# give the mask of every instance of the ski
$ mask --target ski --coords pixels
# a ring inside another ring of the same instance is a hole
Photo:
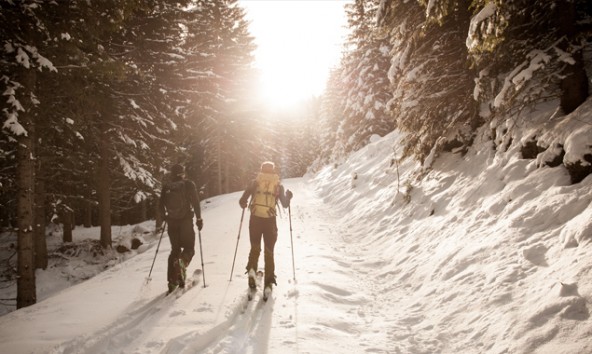
[[[190,278],[186,280],[185,286],[181,289],[181,293],[185,293],[186,292],[199,283],[201,277],[200,276],[202,272],[202,270],[200,269],[196,269]]]
[[[178,287],[176,288],[172,291],[168,291],[166,292],[166,296],[172,295],[173,294],[178,298],[197,284],[199,283],[201,272],[202,274],[202,269],[197,269],[193,272],[192,276],[187,279],[186,278],[185,286],[183,287]]]

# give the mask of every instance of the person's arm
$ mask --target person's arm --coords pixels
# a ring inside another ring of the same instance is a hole
[[[198,228],[198,230],[201,230],[203,226],[203,221],[201,217],[201,212],[199,195],[197,191],[196,187],[193,181],[187,180],[186,183],[186,189],[189,196],[191,206],[192,206],[196,219],[196,225]]]
[[[284,189],[283,185],[280,185],[279,188],[279,196],[278,196],[281,203],[284,208],[288,208],[290,205],[290,199],[291,201],[293,195],[291,191],[290,190],[286,190],[284,194]]]
[[[247,187],[243,193],[239,201],[239,205],[244,209],[248,206],[248,200],[251,195],[253,195],[254,191],[256,187],[256,182],[254,179]]]
[[[188,180],[187,183],[188,190],[187,191],[190,198],[190,202],[195,214],[196,218],[200,219],[201,217],[200,201],[198,193],[195,185],[193,181]]]

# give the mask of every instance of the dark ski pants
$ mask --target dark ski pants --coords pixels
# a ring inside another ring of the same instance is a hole
[[[275,276],[274,249],[277,238],[278,231],[275,217],[263,218],[251,215],[249,224],[250,240],[251,247],[247,266],[246,268],[248,272],[251,268],[257,271],[258,267],[258,261],[261,250],[261,240],[263,237],[264,247],[265,277],[265,285],[272,283],[276,285]]]
[[[177,284],[180,277],[180,270],[178,260],[181,258],[187,267],[195,253],[195,232],[193,226],[193,218],[184,218],[186,219],[174,220],[168,220],[168,233],[171,244],[171,252],[168,258],[167,280],[171,284]]]

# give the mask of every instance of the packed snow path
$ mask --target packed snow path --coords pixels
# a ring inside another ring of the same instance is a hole
[[[335,352],[384,352],[388,346],[381,323],[384,314],[371,312],[370,286],[362,282],[363,274],[376,265],[355,256],[355,250],[345,242],[344,235],[330,209],[300,179],[287,181],[284,185],[295,193],[291,206],[296,283],[293,279],[292,254],[288,213],[286,209],[278,219],[279,238],[276,247],[276,269],[278,285],[270,299],[264,303],[260,290],[252,301],[247,301],[247,280],[244,269],[249,248],[248,233],[248,210],[243,221],[233,279],[229,281],[233,255],[236,244],[241,211],[238,202],[240,194],[235,193],[214,199],[213,204],[205,203],[203,210],[205,226],[202,232],[206,285],[204,289],[201,274],[196,278],[200,282],[180,296],[164,296],[165,285],[166,259],[169,251],[168,238],[163,239],[151,280],[146,286],[145,281],[154,253],[154,248],[88,282],[103,282],[105,294],[120,294],[122,304],[129,300],[136,288],[135,299],[122,308],[119,315],[96,323],[96,328],[54,348],[53,353],[314,353],[326,351]],[[196,253],[188,272],[201,267],[197,240]],[[94,310],[80,310],[75,321],[85,322]],[[126,290],[109,288],[116,285],[107,281],[111,276],[128,280],[118,282]],[[263,255],[261,255],[259,268],[263,268]],[[101,305],[86,304],[95,309]]]

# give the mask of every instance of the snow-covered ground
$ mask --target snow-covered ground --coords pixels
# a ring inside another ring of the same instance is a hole
[[[147,244],[126,261],[118,263],[95,277],[52,294],[35,305],[0,316],[0,347],[3,353],[447,353],[592,353],[590,306],[592,299],[592,175],[572,186],[565,168],[536,168],[537,160],[521,159],[518,148],[512,147],[506,152],[496,152],[484,136],[479,136],[467,154],[451,153],[441,154],[427,170],[411,161],[396,162],[399,135],[394,133],[374,141],[342,162],[325,167],[312,176],[283,181],[294,193],[291,212],[292,239],[287,211],[278,219],[279,235],[276,251],[278,285],[270,301],[262,302],[260,295],[250,302],[246,300],[247,281],[244,272],[248,250],[247,215],[238,238],[240,216],[239,193],[220,196],[203,202],[204,229],[202,235],[205,274],[197,274],[198,283],[181,296],[165,296],[166,258],[170,248],[165,235],[150,282],[146,280],[155,252],[158,236],[144,235]],[[40,291],[51,288],[49,283],[59,277],[43,273],[63,271],[63,267],[39,272]],[[201,268],[198,242],[190,271]],[[232,282],[230,275],[237,239],[239,247]],[[296,281],[293,276],[293,250]],[[123,232],[132,234],[131,226]],[[416,178],[424,170],[422,180]]]

